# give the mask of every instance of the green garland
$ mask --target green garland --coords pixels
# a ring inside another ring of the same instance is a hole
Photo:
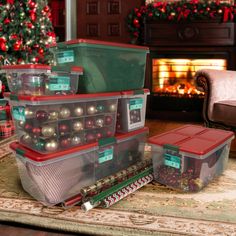
[[[236,4],[222,3],[218,1],[201,1],[195,0],[189,1],[183,0],[181,1],[168,3],[166,2],[159,2],[146,5],[139,8],[134,8],[129,14],[127,18],[127,23],[128,27],[131,37],[133,43],[142,43],[143,39],[142,38],[143,26],[144,19],[149,20],[160,20],[177,21],[175,22],[182,21],[207,20],[212,20],[217,19],[221,22],[235,21],[236,9]]]

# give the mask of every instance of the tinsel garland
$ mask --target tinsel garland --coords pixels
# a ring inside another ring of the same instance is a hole
[[[186,21],[190,22],[198,20],[219,20],[219,22],[231,22],[235,21],[236,9],[236,4],[222,3],[218,1],[203,1],[193,0],[189,1],[183,0],[182,1],[172,2],[171,3],[165,2],[161,2],[151,3],[141,7],[132,9],[127,17],[127,21],[128,29],[130,33],[132,41],[138,43],[142,43],[142,35],[144,23],[144,19],[147,20],[160,20],[180,22],[181,21]]]

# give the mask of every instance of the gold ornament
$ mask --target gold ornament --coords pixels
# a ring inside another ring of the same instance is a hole
[[[97,111],[96,107],[94,106],[89,106],[87,109],[87,113],[90,115],[92,115],[96,113]]]
[[[60,117],[64,119],[69,118],[70,117],[70,113],[72,113],[69,111],[71,110],[66,107],[62,107],[60,110]]]
[[[83,114],[83,108],[79,106],[74,109],[74,114],[77,116],[82,116]]]
[[[75,121],[73,124],[73,130],[75,131],[79,131],[83,130],[83,123],[79,121]]]
[[[59,115],[57,111],[52,111],[50,112],[49,113],[49,119],[52,120],[57,120]]]
[[[109,111],[111,112],[115,112],[117,108],[116,104],[112,104],[110,105],[109,106]]]
[[[52,152],[57,150],[58,148],[58,142],[57,144],[56,140],[51,140],[47,142],[46,141],[45,147],[46,151]]]
[[[104,125],[104,120],[102,118],[98,118],[95,123],[96,123],[96,126],[99,127],[103,127]]]
[[[49,126],[43,126],[42,128],[42,132],[41,130],[42,135],[46,137],[50,137],[54,135],[55,131],[55,128],[52,126],[47,125]]]

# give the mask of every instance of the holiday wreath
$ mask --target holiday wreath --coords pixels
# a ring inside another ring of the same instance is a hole
[[[141,7],[132,9],[127,18],[128,29],[130,33],[133,42],[140,43],[142,42],[142,35],[144,23],[144,19],[147,20],[156,20],[181,21],[190,21],[188,22],[199,20],[212,20],[217,19],[221,22],[235,21],[236,9],[236,4],[223,3],[218,1],[203,1],[193,0],[189,1],[183,0],[182,1],[172,2],[171,3],[165,2],[161,2],[151,3]]]

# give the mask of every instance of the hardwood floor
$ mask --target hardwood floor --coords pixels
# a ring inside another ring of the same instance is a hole
[[[80,235],[78,234],[72,234],[64,232],[59,232],[51,230],[47,230],[39,228],[27,226],[28,225],[20,225],[16,224],[4,223],[2,222],[0,225],[0,235],[7,236],[14,236],[18,235],[25,236],[63,236],[76,235]],[[181,126],[187,124],[192,124],[203,125],[203,123],[197,122],[181,122],[157,120],[153,119],[154,120],[148,119],[150,120],[146,120],[146,126],[149,127],[149,136],[151,136],[162,133]],[[236,150],[236,141],[234,141],[232,145],[232,148]]]

